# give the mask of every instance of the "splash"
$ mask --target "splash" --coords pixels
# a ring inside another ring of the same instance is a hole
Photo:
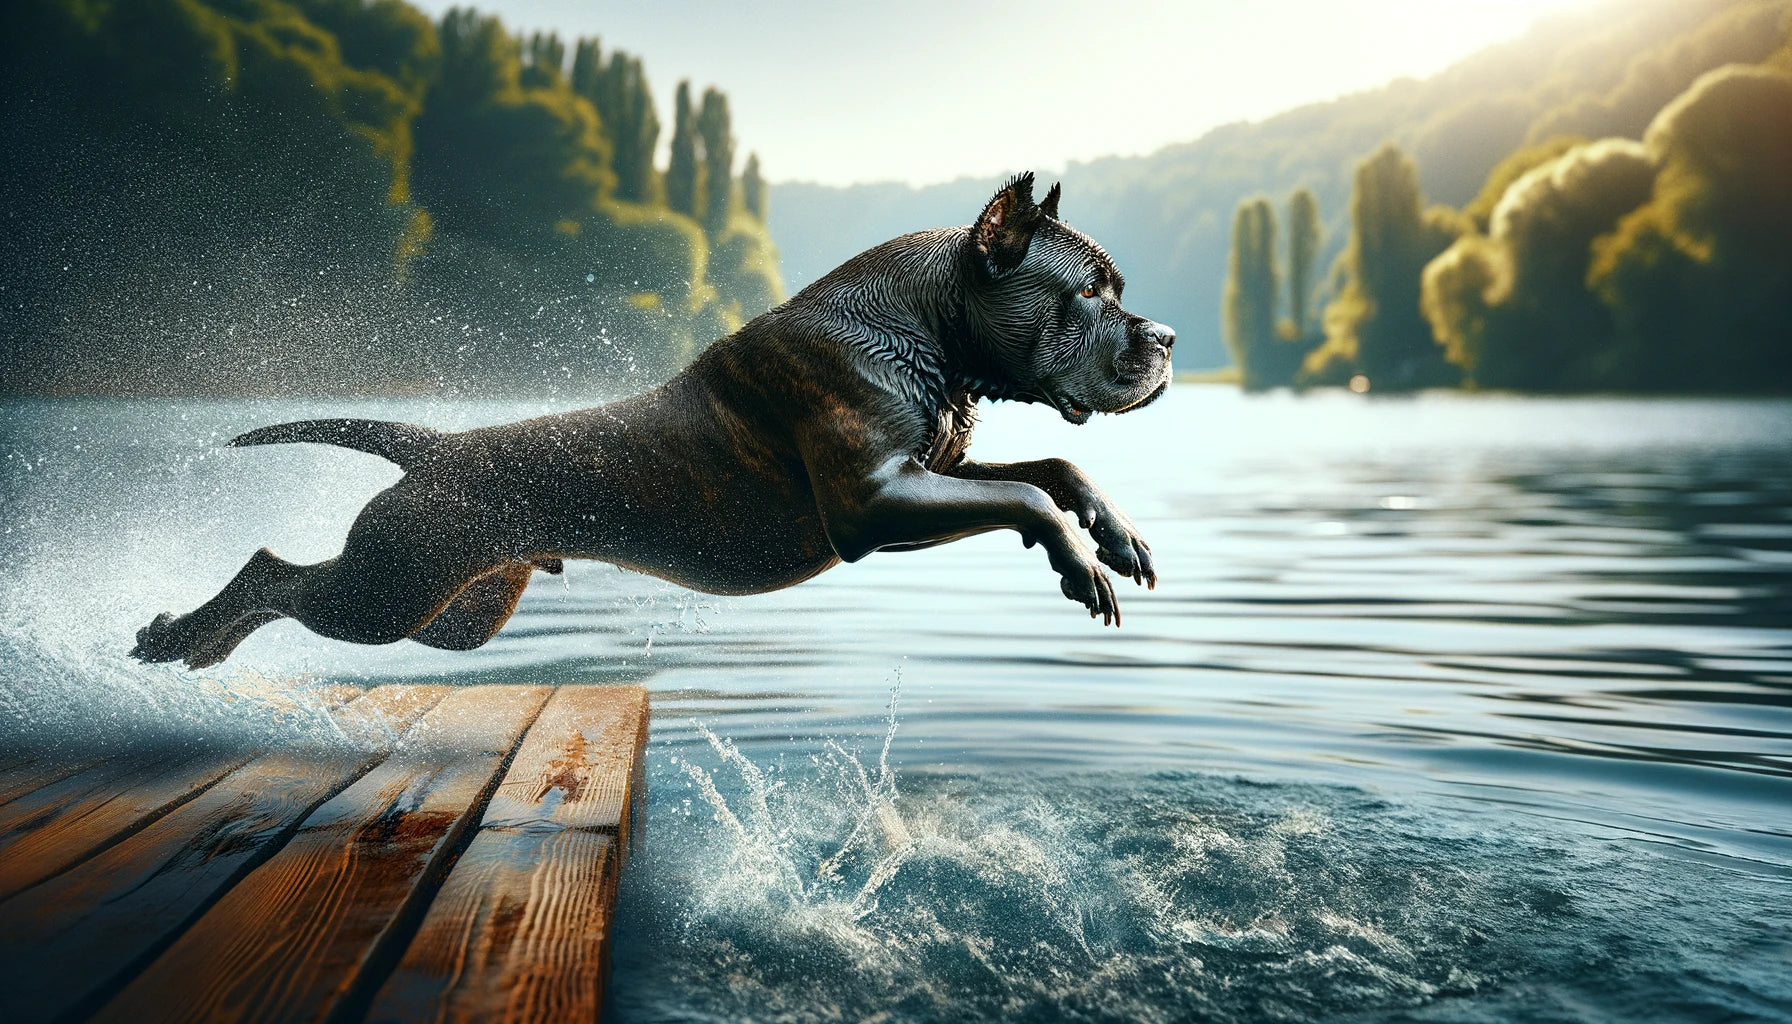
[[[330,710],[341,701],[342,689],[303,678],[280,678],[242,667],[201,678],[169,667],[137,664],[118,651],[103,650],[89,640],[31,630],[27,624],[8,616],[0,621],[0,745],[63,748],[88,752],[138,744],[331,745],[352,742]]]
[[[930,1021],[1075,1019],[1128,1021],[1309,1019],[1364,1012],[1397,1014],[1448,1001],[1468,1020],[1524,1017],[1555,999],[1538,984],[1603,987],[1616,961],[1640,970],[1667,951],[1637,947],[1639,921],[1670,934],[1752,904],[1761,894],[1706,883],[1689,897],[1695,867],[1589,838],[1582,841],[1504,821],[1499,829],[1462,812],[1392,803],[1358,789],[1271,784],[1185,773],[1016,776],[898,773],[898,687],[892,688],[882,741],[874,758],[831,739],[809,754],[755,760],[735,741],[699,724],[691,749],[656,766],[647,854],[632,862],[624,886],[615,983],[617,1020],[729,1019]],[[1712,955],[1756,941],[1741,924],[1733,934],[1707,935]]]

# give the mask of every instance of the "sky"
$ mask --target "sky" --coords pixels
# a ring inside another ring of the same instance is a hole
[[[1164,0],[911,0],[877,4],[818,0],[458,0],[500,15],[514,29],[554,29],[566,36],[592,36],[643,57],[669,137],[673,91],[680,78],[720,87],[729,95],[740,156],[755,150],[769,179],[845,184],[891,180],[927,184],[965,175],[993,176],[1015,166],[1061,169],[1068,161],[1147,153],[1229,122],[1260,119],[1292,107],[1374,87],[1402,76],[1423,77],[1485,46],[1518,36],[1539,16],[1588,5],[1589,0]],[[437,16],[457,0],[422,0],[420,5]]]

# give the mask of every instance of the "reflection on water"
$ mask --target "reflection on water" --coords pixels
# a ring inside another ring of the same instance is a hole
[[[1341,397],[1244,399],[1224,389],[1182,388],[1149,410],[1072,430],[1041,410],[998,407],[979,433],[980,458],[1068,456],[1087,468],[1140,523],[1164,570],[1156,592],[1124,588],[1125,629],[1103,631],[1062,598],[1042,557],[1001,534],[914,554],[877,556],[777,595],[717,600],[595,564],[536,582],[506,633],[473,654],[335,646],[285,623],[262,631],[224,668],[192,675],[122,661],[131,631],[156,611],[202,601],[262,542],[296,559],[329,556],[364,499],[397,474],[365,456],[305,448],[218,452],[210,445],[256,423],[355,410],[452,426],[538,412],[521,406],[27,404],[0,412],[8,579],[0,584],[0,726],[14,741],[221,732],[257,742],[304,733],[303,694],[329,683],[396,680],[643,681],[655,694],[646,844],[630,864],[613,991],[615,1019],[1306,1019],[1352,1013],[1457,1019],[1792,1019],[1792,940],[1783,916],[1792,875],[1792,403],[1442,396],[1366,402]],[[888,682],[900,672],[904,690],[886,754]]]

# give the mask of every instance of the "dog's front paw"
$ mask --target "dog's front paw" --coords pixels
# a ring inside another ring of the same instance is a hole
[[[148,625],[138,630],[135,645],[130,652],[130,656],[140,661],[152,663],[168,662],[182,659],[188,652],[185,646],[179,642],[175,626],[176,616],[169,612],[163,612],[155,617]]]
[[[1104,503],[1085,519],[1083,524],[1098,545],[1097,558],[1120,575],[1132,578],[1135,583],[1155,589],[1157,575],[1149,547],[1127,516],[1111,505]]]
[[[1111,624],[1118,627],[1121,621],[1118,603],[1111,583],[1102,567],[1073,539],[1066,543],[1050,545],[1050,562],[1060,576],[1061,590],[1065,596],[1085,606],[1090,612],[1091,617],[1101,616],[1104,625]]]

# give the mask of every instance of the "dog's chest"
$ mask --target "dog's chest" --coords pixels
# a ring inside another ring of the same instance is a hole
[[[959,393],[952,396],[939,411],[923,460],[925,467],[932,472],[945,472],[963,461],[969,446],[976,419],[975,399],[967,393]]]

